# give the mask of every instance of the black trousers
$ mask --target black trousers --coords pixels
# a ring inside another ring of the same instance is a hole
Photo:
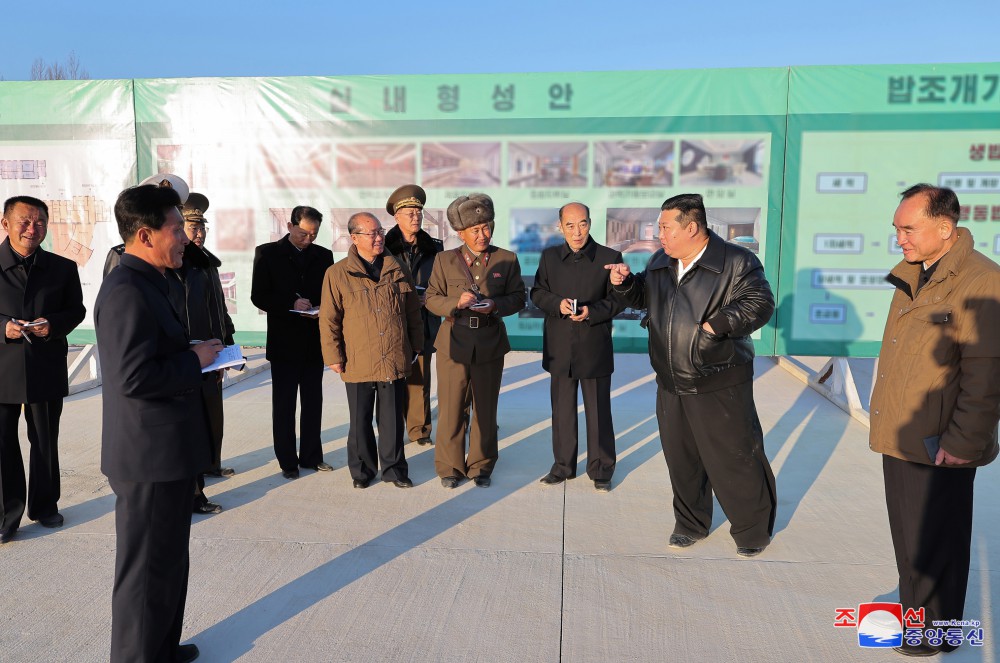
[[[222,384],[216,372],[203,374],[202,392],[212,445],[212,461],[211,470],[218,470],[221,466],[221,451],[224,426],[224,412],[222,388]],[[195,495],[195,504],[203,505],[210,502],[204,492],[205,484],[205,474],[198,474]]]
[[[571,478],[576,476],[578,452],[578,390],[582,390],[587,431],[587,474],[592,480],[611,481],[616,463],[615,441],[610,400],[611,376],[583,379],[560,376],[552,374],[550,387],[552,414],[552,438],[554,461],[550,472],[558,477]]]
[[[712,495],[713,490],[731,524],[730,533],[739,547],[762,547],[768,544],[773,531],[777,503],[775,480],[763,447],[763,435],[753,399],[752,381],[704,394],[677,396],[659,387],[657,394],[657,415],[661,441],[674,495],[675,532],[698,539],[707,536],[711,527],[713,506]]]
[[[324,460],[321,443],[322,392],[323,364],[318,365],[271,361],[272,383],[272,429],[275,454],[282,471],[296,470],[299,466],[314,467]],[[295,413],[297,395],[301,405],[299,425],[299,453],[296,455]]]
[[[932,628],[932,620],[963,619],[970,562],[970,552],[973,516],[973,487],[976,468],[943,467],[914,463],[883,455],[883,470],[888,516],[899,578],[899,596],[904,609],[925,607],[925,628]]]
[[[381,464],[383,481],[408,479],[408,466],[404,453],[403,430],[403,408],[406,386],[405,378],[390,382],[374,382],[346,383],[350,422],[347,443],[348,466],[353,479],[369,482],[375,477]],[[378,429],[379,433],[377,445],[372,422],[376,400],[378,404]]]
[[[23,405],[30,451],[29,460],[29,481],[25,480],[23,460],[18,440],[18,423],[22,408],[22,404],[0,404],[0,501],[0,530],[19,526],[26,505],[29,519],[37,520],[57,513],[61,489],[58,453],[59,424],[64,401],[60,399]]]
[[[116,495],[115,513],[117,541],[112,606],[111,663],[166,663],[174,661],[181,634],[189,574],[189,542],[195,478],[182,480],[167,482],[133,482],[110,479],[110,484]]]

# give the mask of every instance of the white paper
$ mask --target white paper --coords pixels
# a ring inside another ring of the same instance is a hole
[[[201,369],[203,373],[214,371],[230,367],[235,367],[242,366],[246,361],[242,354],[241,346],[236,344],[227,346],[223,349],[212,363]]]

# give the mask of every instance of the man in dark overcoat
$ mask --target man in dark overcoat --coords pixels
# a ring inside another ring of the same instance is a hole
[[[578,443],[577,393],[582,389],[587,427],[587,473],[598,491],[609,491],[616,462],[615,442],[610,400],[611,376],[614,370],[614,351],[612,341],[612,320],[625,306],[613,295],[604,265],[622,262],[622,254],[598,243],[590,235],[591,223],[589,209],[581,203],[572,202],[559,209],[559,227],[566,242],[542,251],[530,296],[533,303],[546,314],[544,322],[542,367],[551,374],[552,440],[554,463],[549,473],[540,480],[545,485],[556,485],[576,476]]]
[[[7,542],[15,536],[26,506],[29,518],[47,527],[58,527],[64,522],[57,505],[60,495],[60,477],[58,453],[59,426],[64,397],[68,394],[67,356],[68,352],[67,335],[83,320],[86,311],[76,263],[40,248],[48,227],[48,208],[43,201],[27,196],[14,196],[4,203],[2,225],[8,236],[0,245],[0,321],[4,326],[5,334],[0,351],[0,543]],[[22,409],[26,420],[30,450],[29,479],[26,485],[18,434],[18,423]]]
[[[285,479],[299,478],[299,467],[320,471],[331,471],[333,467],[324,461],[321,440],[323,358],[317,319],[323,281],[327,268],[334,264],[331,250],[314,244],[322,221],[322,214],[314,208],[298,205],[292,211],[287,233],[281,240],[257,246],[254,259],[251,295],[252,303],[267,314],[266,358],[270,361],[272,380],[272,431],[275,454]],[[299,449],[296,454],[295,416],[297,396],[300,402]]]
[[[430,401],[431,387],[431,361],[434,350],[433,342],[441,323],[441,317],[429,312],[423,305],[428,282],[436,255],[444,250],[443,241],[433,238],[422,228],[423,208],[426,202],[426,193],[419,185],[411,184],[400,187],[389,196],[385,209],[396,219],[396,225],[385,234],[385,249],[408,268],[420,297],[425,343],[407,378],[404,399],[404,420],[410,441],[422,445],[432,444],[432,426]]]
[[[112,604],[111,663],[128,662],[192,661],[199,655],[195,644],[180,645],[189,570],[189,535],[197,475],[210,466],[211,444],[202,392],[203,369],[214,360],[223,346],[217,338],[191,345],[180,309],[171,294],[169,270],[180,268],[187,243],[176,190],[144,184],[121,192],[114,211],[125,247],[119,265],[106,276],[96,299],[94,319],[103,378],[103,418],[101,468],[116,495],[115,518],[117,539]]]

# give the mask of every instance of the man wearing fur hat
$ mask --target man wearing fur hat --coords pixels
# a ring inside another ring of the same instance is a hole
[[[440,253],[435,260],[426,291],[426,309],[445,318],[436,337],[439,412],[437,443],[435,447],[435,467],[444,487],[455,489],[463,477],[472,478],[478,487],[487,487],[498,456],[496,417],[505,354],[511,350],[502,317],[516,313],[525,307],[526,292],[517,257],[510,251],[490,245],[494,224],[494,207],[490,197],[480,192],[456,198],[447,209],[447,220],[463,242],[462,247]],[[466,413],[471,403],[473,410],[470,425],[468,457],[465,452]]]
[[[184,230],[190,241],[185,250],[182,268],[173,271],[184,285],[185,299],[186,325],[191,338],[201,340],[215,338],[220,339],[227,345],[233,345],[234,326],[227,309],[218,269],[222,262],[205,247],[207,233],[205,213],[209,206],[209,200],[201,193],[191,192],[181,209],[184,220]],[[220,477],[234,475],[234,469],[221,467],[221,451],[223,432],[222,372],[205,373],[202,388],[212,441],[212,467],[206,474]],[[219,513],[223,507],[209,501],[204,493],[204,474],[198,476],[198,488],[194,508],[195,513]]]
[[[426,193],[419,185],[411,184],[397,188],[387,200],[386,209],[395,219],[397,225],[388,231],[385,237],[385,249],[410,270],[422,303],[436,255],[444,250],[443,242],[431,236],[422,229],[423,209],[426,202]],[[410,440],[420,445],[432,444],[431,433],[432,428],[430,400],[431,384],[431,371],[430,362],[434,347],[432,342],[440,326],[440,317],[429,312],[423,306],[420,311],[424,330],[425,345],[406,380],[403,409],[404,419]]]

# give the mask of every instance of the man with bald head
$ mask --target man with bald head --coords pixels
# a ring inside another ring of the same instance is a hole
[[[391,254],[384,252],[385,236],[379,221],[371,214],[362,212],[350,216],[348,228],[353,244],[345,258],[327,269],[322,286],[319,326],[324,362],[346,382],[350,422],[347,443],[348,464],[355,488],[364,489],[371,483],[381,466],[382,480],[402,489],[412,487],[403,448],[403,408],[407,376],[424,344],[420,300],[408,269]],[[379,436],[377,447],[371,420],[377,399]]]
[[[614,297],[604,264],[622,263],[622,254],[598,243],[590,235],[591,222],[589,208],[582,203],[571,202],[559,209],[559,228],[565,240],[563,244],[545,249],[541,255],[531,294],[531,302],[545,313],[542,367],[551,374],[552,436],[554,463],[549,473],[540,480],[544,485],[556,485],[576,476],[578,449],[577,392],[582,389],[587,427],[587,473],[598,491],[609,491],[616,461],[615,442],[610,401],[611,375],[614,369],[614,353],[612,341],[612,320],[625,306]]]

